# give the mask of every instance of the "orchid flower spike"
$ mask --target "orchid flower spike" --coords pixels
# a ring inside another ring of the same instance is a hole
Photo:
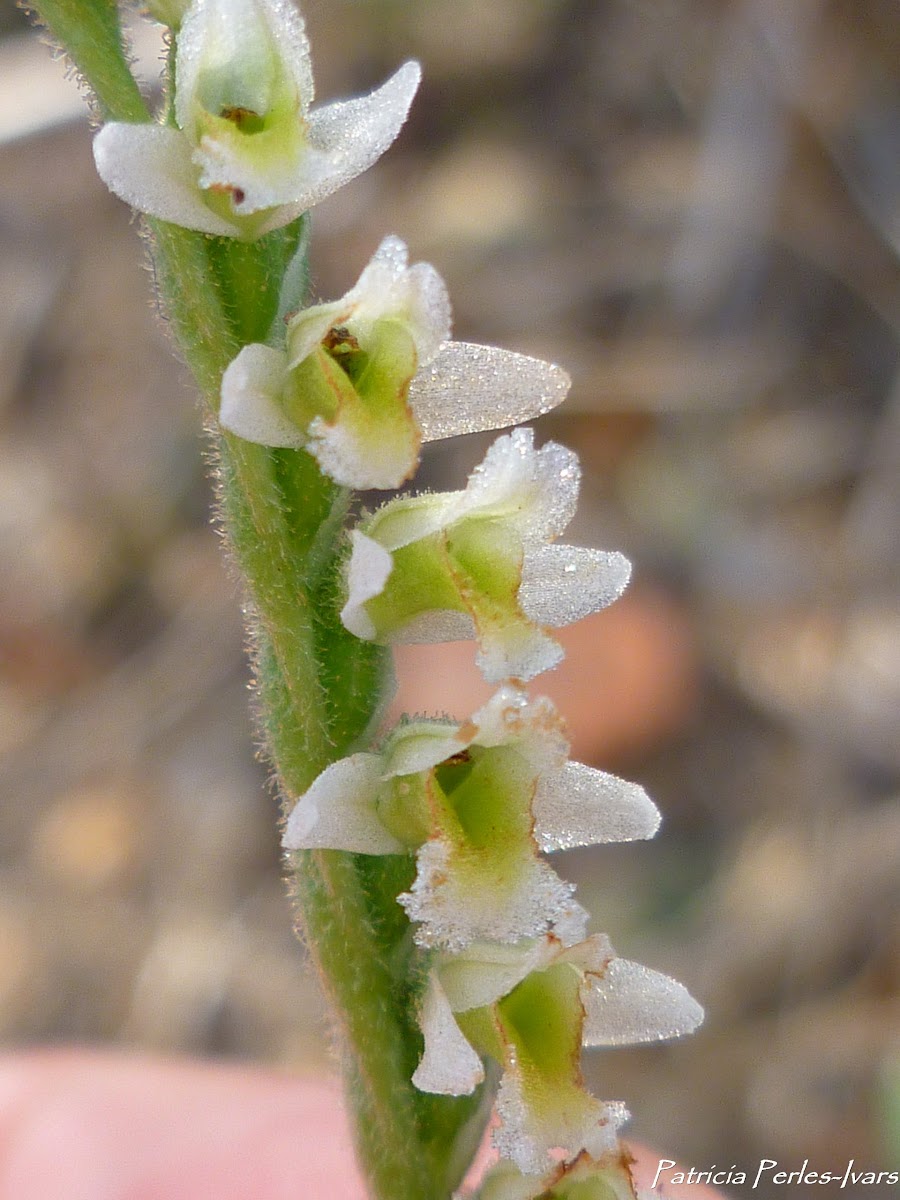
[[[347,599],[340,617],[348,630],[362,639],[380,643],[453,641],[475,635],[479,643],[478,664],[487,681],[528,680],[559,663],[564,651],[543,627],[568,625],[616,600],[627,584],[631,566],[621,554],[551,544],[575,514],[580,476],[577,455],[554,442],[535,451],[531,429],[518,429],[496,440],[462,492],[402,497],[390,501],[354,531],[346,578]]]
[[[177,39],[174,116],[177,125],[109,123],[98,133],[93,147],[100,177],[116,195],[144,213],[201,232],[249,241],[288,223],[369,167],[392,144],[405,120],[420,79],[420,65],[410,61],[371,95],[308,110],[313,97],[313,80],[304,22],[290,0],[194,0],[185,13]]]
[[[566,941],[577,941],[584,933],[585,913],[573,899],[574,887],[560,879],[538,852],[652,837],[659,825],[659,812],[641,787],[567,759],[568,746],[558,714],[549,699],[530,700],[512,688],[502,688],[468,722],[414,720],[397,726],[380,753],[357,753],[326,768],[296,804],[288,820],[283,843],[288,849],[327,848],[366,854],[416,853],[417,873],[410,890],[398,899],[417,926],[417,944],[458,950],[477,940],[512,943],[553,930]]]
[[[570,382],[565,372],[549,363],[497,348],[449,341],[451,324],[449,299],[442,279],[429,263],[408,264],[407,247],[398,237],[386,237],[356,284],[342,299],[301,310],[288,323],[286,351],[255,344],[245,347],[224,373],[219,417],[222,426],[248,440],[270,446],[305,448],[317,459],[323,472],[342,485],[357,488],[397,489],[416,471],[421,442],[510,425],[545,413],[565,399]]]
[[[692,1032],[702,1020],[703,1011],[682,985],[664,975],[615,956],[607,938],[598,934],[569,947],[550,934],[512,947],[488,943],[474,944],[460,954],[439,956],[430,972],[418,1013],[425,1049],[412,1081],[422,1091],[453,1095],[470,1094],[484,1077],[482,1058],[494,1058],[503,1068],[496,1104],[501,1123],[494,1135],[495,1148],[527,1175],[548,1171],[553,1150],[563,1147],[569,1160],[584,1150],[597,1159],[616,1150],[616,1130],[628,1116],[621,1104],[602,1104],[585,1090],[580,1067],[581,1046],[614,1046],[656,1041]]]

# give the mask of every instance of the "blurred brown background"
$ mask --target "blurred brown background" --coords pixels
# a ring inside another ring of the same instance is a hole
[[[563,362],[576,380],[569,403],[541,429],[579,449],[587,476],[572,540],[626,550],[638,566],[629,598],[569,633],[572,654],[546,686],[570,717],[578,756],[645,782],[667,818],[656,842],[573,854],[558,864],[621,952],[682,978],[709,1009],[705,1030],[680,1045],[587,1056],[587,1074],[601,1096],[628,1101],[635,1133],[698,1166],[754,1166],[762,1156],[823,1169],[897,1166],[900,1158],[900,809],[900,617],[897,606],[900,428],[898,10],[891,0],[354,0],[313,0],[305,5],[322,99],[372,87],[406,56],[421,58],[426,79],[403,137],[379,166],[314,212],[316,294],[332,299],[351,284],[384,233],[396,232],[448,279],[459,337],[502,344]],[[88,123],[21,15],[2,0],[0,51],[0,1033],[7,1045],[79,1040],[328,1068],[321,1004],[291,926],[280,877],[274,802],[252,751],[237,587],[221,566],[199,451],[200,414],[151,308],[136,224],[93,176]],[[402,657],[407,707],[462,711],[473,702],[470,647]],[[423,480],[458,488],[490,438],[429,450]]]

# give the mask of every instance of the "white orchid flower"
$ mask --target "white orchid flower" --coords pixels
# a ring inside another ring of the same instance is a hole
[[[257,343],[243,348],[223,376],[219,419],[223,426],[247,440],[267,445],[308,449],[325,473],[342,485],[360,488],[398,488],[417,468],[421,442],[500,427],[543,414],[564,400],[570,383],[566,373],[554,365],[497,348],[449,341],[451,328],[450,304],[443,280],[429,263],[408,264],[407,247],[398,237],[386,237],[354,286],[342,299],[303,309],[289,321],[284,352]]]
[[[503,687],[467,723],[417,720],[396,727],[380,753],[359,752],[326,768],[296,804],[288,820],[283,843],[287,849],[328,848],[367,854],[416,853],[417,873],[410,890],[398,898],[416,925],[417,943],[458,950],[478,939],[510,944],[552,930],[564,941],[576,941],[583,936],[585,913],[573,898],[574,886],[561,880],[540,855],[564,848],[653,837],[660,821],[658,810],[640,786],[567,759],[568,747],[557,712],[548,699],[528,700],[521,692]]]
[[[621,554],[552,544],[573,517],[581,478],[576,454],[553,442],[535,451],[532,431],[526,428],[498,438],[462,492],[396,498],[354,530],[346,580],[347,599],[340,618],[357,637],[381,643],[453,641],[475,635],[479,644],[478,663],[487,681],[527,680],[559,663],[564,651],[545,629],[569,624],[613,602],[627,586],[631,566]]]
[[[290,0],[194,0],[185,14],[177,40],[174,116],[177,125],[109,123],[95,137],[94,154],[100,176],[114,194],[146,214],[205,233],[251,240],[288,223],[369,167],[392,144],[405,120],[420,79],[420,65],[411,61],[372,94],[310,110],[314,87],[304,22]]]
[[[553,1150],[563,1148],[569,1161],[585,1151],[596,1160],[616,1152],[618,1128],[628,1116],[621,1104],[603,1104],[585,1090],[580,1068],[581,1047],[624,1045],[662,1040],[692,1032],[702,1020],[703,1011],[682,985],[662,974],[615,956],[606,937],[598,934],[569,947],[550,934],[541,939],[507,947],[487,943],[472,945],[460,954],[440,956],[431,969],[418,1015],[425,1049],[412,1081],[420,1090],[451,1095],[469,1094],[483,1079],[482,1057],[493,1057],[503,1067],[496,1108],[501,1122],[493,1137],[497,1150],[527,1176],[548,1171]]]

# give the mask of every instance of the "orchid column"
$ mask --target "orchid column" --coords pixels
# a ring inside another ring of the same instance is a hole
[[[93,89],[106,122],[94,141],[96,167],[111,190],[146,216],[162,307],[204,398],[215,446],[220,520],[244,580],[262,729],[282,797],[290,875],[301,925],[341,1028],[348,1098],[357,1115],[357,1149],[374,1198],[446,1200],[465,1174],[495,1099],[500,1122],[494,1142],[505,1162],[483,1183],[483,1200],[636,1195],[617,1136],[625,1110],[589,1096],[580,1075],[580,1047],[651,1040],[691,1031],[702,1013],[679,983],[616,956],[605,935],[586,936],[586,913],[542,855],[570,847],[653,836],[659,814],[638,786],[569,761],[564,724],[548,701],[526,695],[523,684],[558,663],[563,653],[549,631],[612,603],[627,584],[630,565],[618,554],[555,544],[574,513],[580,473],[575,455],[522,429],[499,438],[462,492],[399,498],[350,527],[352,491],[397,488],[415,475],[422,442],[534,419],[564,400],[569,380],[560,368],[500,349],[453,341],[447,290],[433,266],[413,264],[398,237],[384,237],[354,286],[340,299],[310,305],[307,295],[308,210],[376,161],[403,126],[421,73],[409,62],[369,96],[316,107],[305,26],[290,0],[157,0],[153,11],[172,33],[163,110],[152,118],[132,78],[111,0],[39,0],[40,15]],[[481,671],[499,690],[479,712],[379,729],[395,641],[474,639]]]

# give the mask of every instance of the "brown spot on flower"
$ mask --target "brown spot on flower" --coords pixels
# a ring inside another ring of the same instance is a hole
[[[440,765],[446,766],[451,765],[459,765],[471,762],[471,753],[466,749],[453,754]]]
[[[459,739],[467,742],[471,742],[475,738],[479,731],[478,726],[470,719],[466,719],[459,727],[457,735]]]
[[[359,342],[344,325],[336,325],[331,328],[322,340],[323,348],[337,354],[359,351]]]
[[[240,130],[258,123],[261,119],[259,114],[248,108],[240,106],[225,106],[220,111],[220,116],[236,125]]]
[[[241,189],[232,185],[219,183],[214,183],[209,186],[209,191],[215,194],[231,196],[233,203],[239,204],[243,203],[246,197],[245,192]]]

